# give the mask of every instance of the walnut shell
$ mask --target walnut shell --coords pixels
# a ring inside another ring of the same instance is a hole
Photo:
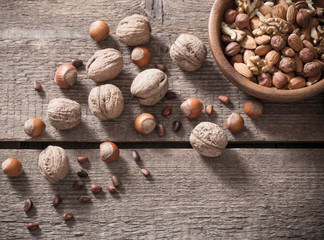
[[[118,50],[112,48],[108,48],[106,49],[100,50],[95,53],[89,60],[87,63],[86,68],[87,73],[89,78],[93,80],[95,82],[102,82],[106,81],[111,80],[118,76],[123,69],[123,58],[121,54]]]
[[[40,153],[38,165],[42,174],[47,181],[51,183],[57,183],[61,180],[64,179],[67,174],[69,170],[69,159],[64,149],[60,147],[50,145],[44,150]]]
[[[130,90],[133,96],[139,103],[143,105],[150,106],[155,104],[161,100],[165,95],[168,89],[168,78],[165,73],[158,69],[147,69],[136,76],[132,83]]]
[[[136,15],[129,16],[120,21],[117,27],[116,31],[116,35],[120,42],[121,42],[129,46],[134,46],[143,45],[147,43],[149,41],[151,33],[151,27],[147,17],[140,15],[134,14]]]
[[[193,148],[200,154],[207,157],[216,157],[220,155],[226,146],[228,142],[227,136],[225,132],[216,124],[209,122],[201,122],[194,128],[189,138],[190,143]]]
[[[182,70],[189,71],[194,71],[200,68],[206,59],[207,55],[207,49],[203,42],[198,38],[192,35],[186,34],[181,34],[172,45],[170,49],[170,55],[172,59]]]
[[[62,130],[73,128],[79,124],[81,120],[81,108],[80,104],[72,100],[64,98],[56,98],[52,100],[51,100],[48,105],[48,115],[49,123],[54,127],[57,129]]]
[[[124,98],[122,93],[119,88],[111,84],[106,84],[104,85],[98,86],[92,89],[89,95],[88,100],[89,107],[92,113],[98,118],[102,120],[105,120],[117,118],[123,111],[124,107]]]

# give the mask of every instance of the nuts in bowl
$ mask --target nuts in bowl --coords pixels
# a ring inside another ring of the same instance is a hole
[[[308,0],[304,1],[284,0],[236,0],[231,2],[216,0],[211,12],[209,22],[209,40],[212,53],[221,70],[234,84],[249,94],[259,98],[277,101],[296,101],[308,98],[324,91],[324,45],[324,13],[323,2]]]

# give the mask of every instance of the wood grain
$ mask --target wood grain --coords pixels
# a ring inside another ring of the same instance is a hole
[[[190,33],[199,37],[208,46],[207,25],[209,12],[213,3],[213,0],[191,1],[152,0],[142,1],[115,0],[107,1],[95,0],[90,2],[85,0],[57,1],[26,1],[22,0],[12,1],[0,0],[1,9],[0,36],[0,117],[0,141],[103,141],[107,140],[120,141],[187,141],[191,131],[200,121],[213,121],[225,129],[225,120],[233,111],[243,114],[246,128],[241,132],[233,135],[228,132],[230,141],[323,141],[322,125],[324,116],[324,103],[322,94],[308,100],[296,103],[272,103],[264,100],[265,112],[261,119],[251,121],[243,112],[243,104],[250,97],[239,90],[225,78],[218,68],[210,53],[204,66],[196,72],[188,73],[181,71],[171,60],[168,49],[180,33]],[[101,121],[92,115],[87,105],[88,94],[95,85],[87,76],[84,68],[79,71],[77,84],[70,89],[59,89],[54,83],[54,74],[60,64],[67,63],[77,57],[86,61],[99,49],[112,47],[121,51],[124,57],[124,69],[117,79],[110,82],[118,86],[123,92],[126,104],[124,112],[119,118],[109,121]],[[148,15],[152,24],[152,37],[147,46],[153,54],[148,69],[161,62],[166,65],[170,83],[169,89],[176,92],[179,97],[175,100],[164,100],[152,107],[142,107],[133,100],[129,90],[132,80],[141,70],[130,61],[131,49],[119,43],[115,36],[115,29],[120,19],[135,13]],[[78,127],[65,131],[58,131],[48,124],[46,133],[38,139],[30,139],[23,131],[23,123],[31,117],[43,118],[47,124],[47,103],[55,97],[67,97],[82,104],[82,122]],[[136,133],[133,127],[133,121],[142,112],[154,113],[159,121],[165,125],[166,135],[162,138],[153,133],[148,136],[142,136]],[[180,111],[179,106],[186,98],[195,96],[206,105],[213,104],[215,112],[210,118],[204,113],[197,120],[187,120]],[[111,35],[104,41],[98,44],[89,38],[88,27],[97,19],[105,20],[110,25]],[[180,120],[183,124],[183,129],[177,134],[172,132],[171,128],[173,120]],[[40,81],[45,91],[38,94],[31,85],[34,80]],[[167,119],[161,116],[162,109],[168,105],[172,106],[173,112]],[[230,105],[223,105],[217,99],[220,94],[229,96],[231,101]]]
[[[44,180],[37,166],[38,156],[41,150],[1,150],[1,158],[15,157],[21,161],[25,171],[22,176],[15,179],[9,179],[1,171],[0,176],[1,193],[0,198],[0,233],[8,239],[29,239],[33,237],[48,239],[130,239],[302,239],[323,239],[324,233],[324,149],[228,149],[218,158],[204,159],[191,149],[163,149],[137,150],[142,159],[137,165],[131,158],[131,150],[122,149],[120,159],[108,165],[99,159],[98,150],[67,150],[70,161],[71,170],[66,178],[59,184],[51,185]],[[71,185],[78,179],[76,172],[82,167],[75,161],[78,155],[89,156],[90,163],[81,166],[89,172],[89,178],[85,178],[86,190],[82,191],[72,190]],[[111,195],[106,189],[112,175],[117,175],[122,183],[116,195]],[[26,214],[23,210],[24,201],[28,197],[34,202],[35,208]],[[89,191],[92,183],[101,185],[105,192],[95,196]],[[41,229],[31,234],[26,228],[27,222],[39,222]],[[59,194],[64,200],[56,209],[51,205],[52,194]],[[93,200],[88,204],[81,204],[76,200],[80,194],[89,194]],[[60,218],[65,211],[71,211],[76,218],[72,221],[66,223]],[[151,177],[145,178],[140,171],[141,167],[151,171]]]

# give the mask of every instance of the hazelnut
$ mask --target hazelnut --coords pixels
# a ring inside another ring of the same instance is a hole
[[[197,152],[203,156],[210,157],[216,157],[220,155],[225,148],[228,143],[227,135],[218,125],[210,122],[200,122],[192,131],[189,140],[191,145]]]
[[[57,70],[55,74],[55,82],[59,87],[64,88],[68,88],[72,87],[75,83],[77,79],[77,71],[75,67],[69,64],[62,64]]]
[[[113,142],[107,141],[102,143],[101,143],[99,147],[99,151],[101,160],[108,163],[112,162],[117,160],[119,156],[119,148]]]
[[[297,67],[297,65],[296,61],[292,58],[288,57],[284,57],[280,62],[279,65],[279,69],[286,73],[289,73],[295,71]]]
[[[81,108],[80,104],[72,100],[64,98],[58,98],[51,100],[48,105],[48,115],[49,123],[55,128],[61,130],[69,129],[77,126],[81,121]]]
[[[301,60],[305,63],[311,62],[314,58],[314,55],[312,51],[308,48],[304,48],[299,52],[299,56]]]
[[[271,87],[272,83],[271,85],[271,77],[269,73],[260,73],[259,75],[258,73],[257,80],[259,85],[267,87]]]
[[[221,37],[221,39],[224,43],[228,43],[236,41],[233,39],[230,39],[232,38],[228,35],[223,34]]]
[[[134,64],[140,67],[145,67],[149,63],[151,56],[151,54],[149,50],[144,46],[139,46],[135,48],[134,48],[131,54],[131,59]]]
[[[124,98],[122,93],[119,88],[111,84],[101,85],[96,87],[91,90],[88,98],[88,102],[89,108],[94,115],[101,120],[107,120],[116,118],[122,114],[124,107]]]
[[[273,75],[273,77],[272,82],[275,87],[279,89],[284,87],[288,82],[288,78],[287,75],[281,72],[275,72]]]
[[[134,123],[135,130],[139,133],[143,135],[146,135],[150,133],[155,129],[156,125],[156,120],[154,116],[148,113],[143,113],[137,117]]]
[[[24,125],[24,129],[25,133],[31,137],[37,137],[41,135],[44,131],[46,127],[45,123],[40,119],[38,118],[32,118],[28,120],[27,120]]]
[[[279,51],[285,47],[286,43],[282,37],[278,35],[276,35],[271,38],[271,42],[270,43],[272,48],[278,51]]]
[[[104,21],[98,20],[92,23],[91,24],[89,29],[89,33],[92,39],[98,42],[101,41],[107,37],[109,33],[109,27]]]
[[[235,42],[232,42],[228,44],[225,48],[224,53],[229,56],[233,56],[239,53],[241,49],[241,47],[239,43]]]
[[[128,46],[137,46],[146,44],[149,40],[151,35],[151,27],[147,17],[141,15],[135,14],[136,15],[129,16],[120,21],[117,27],[116,31],[116,35],[120,42],[124,43]]]
[[[320,58],[321,61],[324,62],[324,53],[323,53]]]
[[[241,54],[237,54],[231,58],[231,60],[232,64],[237,63],[243,63],[243,56]]]
[[[264,111],[264,108],[262,103],[256,100],[248,100],[244,105],[244,111],[248,117],[253,118],[251,119],[255,119],[260,118]]]
[[[15,177],[20,176],[23,170],[22,165],[19,160],[18,160],[14,158],[7,158],[2,164],[2,169],[5,174],[10,177]]]
[[[184,114],[187,118],[192,119],[199,117],[202,111],[203,107],[203,104],[196,98],[193,97],[189,98],[180,105],[180,108]]]
[[[243,13],[239,13],[236,17],[235,22],[236,26],[240,29],[241,29],[245,28],[249,26],[249,17],[248,15]]]
[[[319,74],[320,72],[321,74],[321,71],[322,67],[320,63],[313,61],[314,62],[309,62],[304,65],[304,69],[303,70],[306,76],[309,77],[315,76]]]
[[[204,43],[198,38],[192,35],[186,34],[181,34],[172,45],[170,49],[170,55],[174,63],[179,66],[180,69],[187,71],[194,71],[200,68],[205,61],[207,57],[207,49]]]
[[[288,85],[288,89],[290,89],[290,90],[302,88],[306,86],[306,82],[304,78],[302,77],[296,77],[294,78],[293,78],[289,81]]]
[[[238,14],[238,12],[236,10],[232,9],[228,9],[225,13],[224,17],[224,21],[228,24],[231,24],[235,22],[236,17]]]
[[[242,130],[244,126],[244,121],[242,117],[238,114],[236,113],[232,113],[228,118],[226,121],[226,128],[229,129],[230,132],[238,132]]]
[[[305,9],[303,8],[299,10],[296,16],[296,20],[297,24],[303,28],[306,28],[309,24],[311,20],[312,16],[312,12],[308,11],[308,9]]]
[[[296,55],[294,54],[296,54],[292,48],[288,47],[284,47],[281,51],[283,55],[287,57],[292,57]]]

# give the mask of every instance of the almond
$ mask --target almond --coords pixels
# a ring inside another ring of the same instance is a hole
[[[278,0],[277,3],[279,5],[283,6],[287,12],[288,6],[288,5],[286,1],[287,0]]]
[[[284,20],[286,20],[286,16],[287,12],[286,8],[282,5],[278,4],[279,5],[274,6],[272,13],[273,17],[280,18]]]
[[[244,39],[244,40],[240,42],[241,46],[246,49],[255,49],[256,47],[256,43],[252,36],[247,35]]]
[[[264,56],[265,55],[272,49],[270,45],[260,45],[262,46],[258,46],[255,50],[256,51],[254,51],[256,55],[260,56]]]
[[[299,36],[295,34],[291,34],[288,39],[288,43],[291,48],[296,52],[299,52],[303,47],[304,46],[302,41]]]
[[[250,70],[246,64],[242,63],[234,63],[234,67],[236,71],[237,71],[242,75],[248,78],[252,77],[253,75],[252,71]]]
[[[255,38],[255,42],[259,45],[264,45],[269,43],[271,39],[272,38],[268,35],[260,35],[262,36],[258,36]]]
[[[259,23],[261,22],[259,18],[255,16],[256,17],[251,18],[250,21],[250,26],[252,30],[254,30],[258,28],[259,27]]]
[[[287,57],[292,57],[296,55],[294,54],[296,54],[292,48],[288,47],[284,47],[281,51],[283,55]]]
[[[290,5],[287,11],[286,18],[286,19],[289,23],[294,24],[296,19],[296,14],[297,16],[298,11],[295,7],[294,5]]]
[[[252,50],[245,50],[243,56],[243,60],[246,65],[249,59],[250,60],[251,57],[256,55],[255,54]]]
[[[300,56],[296,55],[293,57],[295,60],[297,65],[296,70],[297,73],[299,73],[303,71],[303,63],[299,57]]]
[[[302,88],[306,86],[306,82],[304,78],[302,77],[294,77],[296,78],[292,78],[289,82],[288,85],[288,89],[292,89],[290,90]]]
[[[273,10],[272,7],[268,6],[264,6],[264,5],[260,7],[259,10],[262,14],[264,16],[268,14],[271,14],[272,17]]]
[[[272,50],[266,54],[265,59],[267,61],[274,65],[279,62],[280,58],[280,54],[279,52],[275,50]]]
[[[310,49],[313,53],[314,54],[314,58],[316,58],[317,60],[318,56],[317,51],[315,49],[313,45],[310,41],[307,40],[303,40],[303,43],[305,47]]]

